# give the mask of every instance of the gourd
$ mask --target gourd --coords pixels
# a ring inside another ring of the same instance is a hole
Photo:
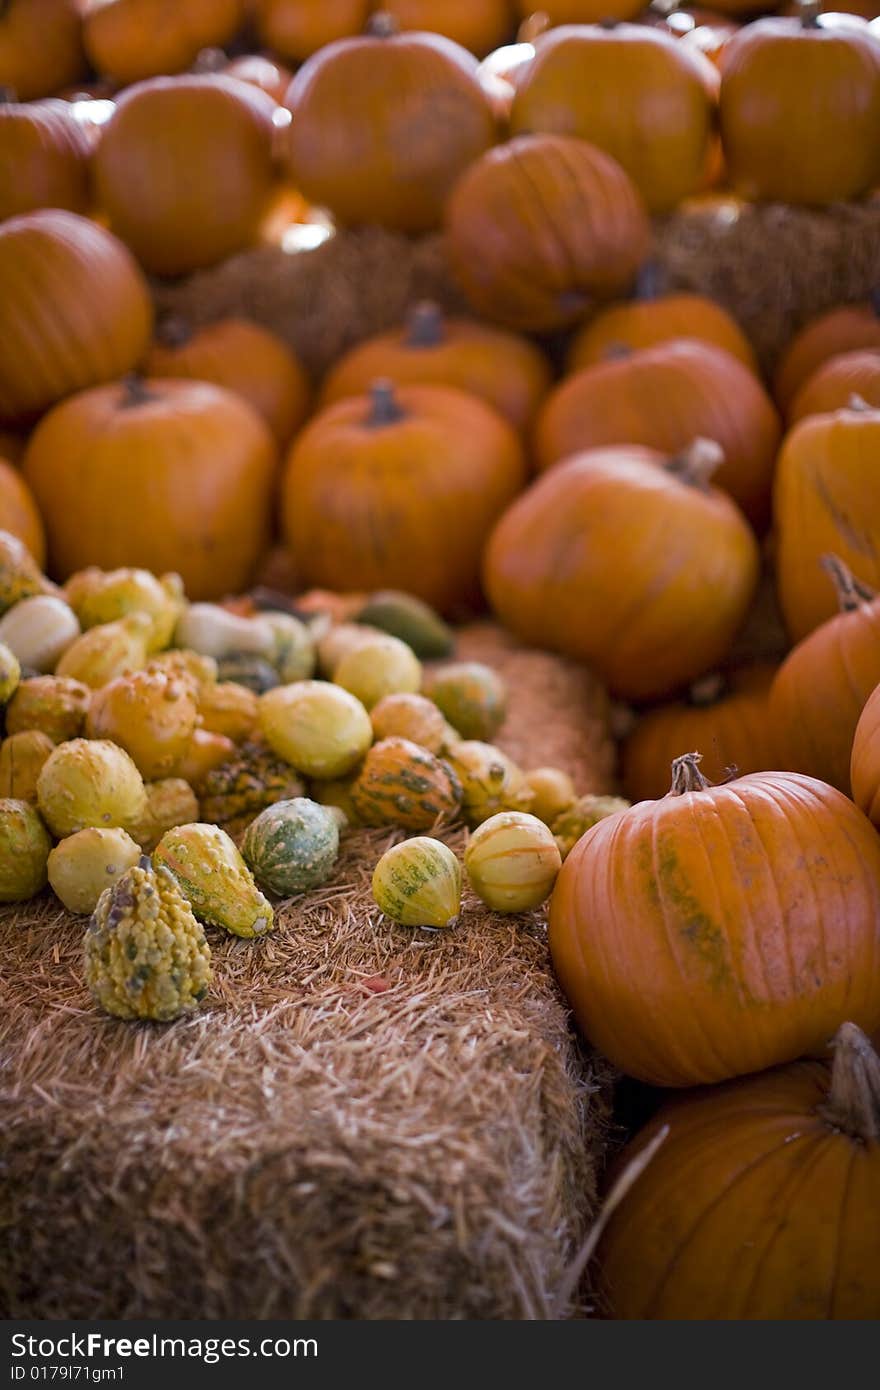
[[[469,838],[464,857],[464,867],[473,890],[492,910],[507,913],[524,912],[539,907],[550,894],[562,863],[560,851],[549,828],[534,815],[518,811],[505,811],[491,817],[480,825]]]
[[[356,768],[353,772],[342,778],[315,781],[311,786],[310,794],[317,803],[344,817],[345,825],[341,829],[361,827],[362,822],[354,804],[353,792],[360,769]]]
[[[352,621],[333,622],[320,637],[317,643],[317,664],[321,675],[332,681],[336,669],[343,657],[374,639],[383,635],[380,629]]]
[[[422,659],[448,656],[454,648],[454,635],[451,629],[430,606],[410,594],[389,590],[373,592],[356,616],[356,621],[396,637],[404,642]]]
[[[148,615],[137,612],[118,620],[91,628],[69,644],[55,667],[56,675],[76,679],[96,691],[119,676],[124,676],[143,668],[147,664],[149,640],[152,632],[152,623]]]
[[[333,681],[356,696],[369,712],[383,697],[393,694],[413,694],[418,692],[422,683],[422,666],[411,648],[398,638],[385,634],[359,645],[342,658],[334,670]]]
[[[200,792],[209,774],[234,756],[236,746],[233,741],[224,735],[209,731],[200,727],[196,727],[184,752],[171,770],[174,778],[181,778],[189,783],[196,792]]]
[[[298,771],[312,778],[338,778],[354,768],[365,755],[372,742],[372,727],[368,712],[357,698],[340,687],[327,682],[311,680],[276,688],[261,696],[259,713],[262,735],[274,752]]]
[[[126,828],[130,836],[144,852],[148,853],[155,849],[165,832],[179,825],[191,823],[199,818],[199,802],[190,784],[181,777],[162,779],[145,784],[146,801],[143,812],[134,820],[128,822]]]
[[[44,565],[46,556],[45,535],[41,518],[35,502],[19,471],[4,459],[0,457],[0,529],[21,541],[30,553],[37,567]],[[0,454],[4,450],[0,441]]]
[[[109,741],[77,738],[56,746],[41,769],[37,783],[37,798],[40,812],[55,837],[60,838],[87,827],[123,827],[137,820],[145,812],[146,796],[143,780],[133,761],[123,749]]]
[[[600,821],[629,808],[630,802],[618,796],[587,794],[578,798],[556,816],[551,827],[563,860],[567,859],[573,848],[587,831]]]
[[[0,640],[12,650],[21,664],[34,671],[51,672],[65,653],[76,641],[80,634],[80,627],[74,612],[63,599],[45,594],[38,594],[21,600],[0,617]]]
[[[49,737],[38,730],[28,730],[11,734],[0,743],[0,797],[9,798],[37,804],[37,779],[42,768],[55,746]]]
[[[280,896],[285,897],[304,892],[325,882],[333,871],[339,851],[339,832],[337,822],[331,810],[304,797],[275,802],[259,813],[245,831],[241,846],[243,858],[262,887]]]
[[[375,740],[381,740],[391,737],[402,737],[426,749],[436,755],[444,753],[453,742],[459,741],[457,731],[452,730],[435,703],[424,696],[412,693],[398,693],[387,695],[374,705],[370,715]]]
[[[449,763],[436,757],[425,749],[403,738],[391,737],[374,744],[367,754],[352,790],[352,799],[359,819],[366,826],[396,825],[408,830],[425,830],[442,820],[453,820],[460,810],[462,790],[459,780]]]
[[[44,207],[64,208],[79,213],[87,213],[90,205],[88,174],[89,141],[82,126],[73,116],[69,104],[59,101],[19,103],[6,87],[0,89],[0,221]]]
[[[91,566],[71,575],[64,587],[64,594],[84,630],[123,618],[134,612],[146,614],[151,620],[152,628],[147,645],[149,653],[161,651],[171,642],[175,627],[184,605],[183,582],[177,573],[164,574],[159,578],[147,570],[127,567],[107,572]]]
[[[452,850],[442,842],[426,836],[417,836],[394,845],[382,855],[375,868],[372,880],[372,891],[375,903],[385,915],[401,925],[446,928],[454,926],[460,913],[462,878],[461,865]]]
[[[828,414],[847,407],[854,396],[876,409],[880,408],[880,318],[878,318],[878,345],[872,350],[858,350],[843,352],[827,359],[808,376],[793,398],[788,413],[788,419],[791,426],[812,415]]]
[[[197,917],[241,937],[250,938],[268,933],[274,928],[274,914],[271,906],[257,887],[250,872],[231,838],[219,827],[201,822],[167,830],[153,854],[154,865],[168,868]]]
[[[237,653],[220,659],[217,664],[217,674],[221,683],[234,683],[246,688],[256,695],[260,695],[282,684],[282,680],[277,668],[268,659],[254,655]]]
[[[120,1018],[168,1021],[194,1009],[204,997],[212,981],[211,952],[202,928],[168,870],[154,868],[146,856],[102,893],[84,937],[85,976],[91,995],[105,1011]]]
[[[191,682],[200,697],[218,680],[219,669],[217,661],[213,658],[182,649],[171,649],[151,658],[146,669],[152,672],[156,671]]]
[[[724,350],[757,375],[758,365],[751,345],[736,321],[722,306],[706,296],[693,293],[656,293],[654,287],[656,276],[647,266],[640,277],[635,299],[608,305],[580,328],[574,337],[566,359],[569,374],[608,360],[623,346],[633,352],[679,339],[695,340]]]
[[[0,84],[16,91],[22,102],[48,96],[85,76],[87,67],[81,36],[81,17],[78,0],[7,0],[0,11]]]
[[[79,737],[83,732],[91,695],[89,687],[71,678],[46,675],[28,678],[20,683],[5,711],[6,730],[9,735],[28,730],[40,730],[57,744]]]
[[[0,642],[0,706],[6,705],[13,697],[19,686],[21,678],[21,667],[18,659],[9,646],[4,643]]]
[[[57,594],[57,590],[44,577],[31,553],[19,537],[0,528],[0,614],[4,613],[25,598],[43,594]]]
[[[499,748],[479,740],[466,740],[454,744],[447,753],[449,764],[460,781],[462,790],[462,814],[467,825],[474,828],[498,812],[517,807],[523,788],[524,777],[521,769]]]
[[[110,739],[129,753],[145,780],[151,781],[168,776],[185,754],[195,730],[200,711],[192,686],[163,673],[142,670],[110,680],[93,694],[86,722],[86,733],[89,738]]]
[[[292,615],[281,612],[267,611],[261,615],[274,634],[274,648],[271,659],[283,685],[314,676],[316,664],[316,643],[308,625]]]
[[[72,913],[91,914],[95,909],[101,894],[129,869],[137,865],[142,855],[138,845],[123,829],[91,827],[80,831],[60,841],[49,854],[47,867],[49,884],[65,908]]]
[[[198,695],[198,714],[205,729],[210,732],[222,734],[236,743],[240,743],[253,736],[259,720],[259,707],[257,694],[248,688],[235,682],[223,681],[208,687]]]
[[[630,1075],[655,1085],[680,1087],[724,1080],[824,1049],[841,1019],[849,1018],[870,1031],[880,1026],[880,982],[874,969],[880,899],[880,840],[867,818],[843,794],[811,778],[779,771],[754,774],[714,787],[700,775],[697,753],[674,762],[671,793],[600,821],[579,841],[561,869],[550,907],[549,941],[554,968],[582,1030],[612,1062]]]
[[[858,349],[880,351],[880,289],[864,301],[838,306],[808,320],[794,335],[781,355],[774,377],[774,396],[787,413],[798,393],[819,368],[840,354]]]
[[[508,692],[505,682],[493,669],[480,662],[460,662],[432,669],[426,676],[424,691],[463,739],[489,741],[500,729],[506,716]]]
[[[271,626],[260,617],[241,617],[216,604],[206,603],[192,603],[185,608],[178,621],[174,635],[174,642],[176,646],[220,659],[230,655],[251,654],[267,657],[275,650],[275,638]]]
[[[550,827],[574,803],[576,796],[575,787],[569,775],[562,770],[554,767],[540,767],[526,772],[523,779],[522,789],[524,808]]]
[[[170,7],[162,0],[99,0],[86,9],[83,19],[83,42],[92,67],[123,87],[157,75],[179,73],[189,68],[202,50],[213,47],[222,47],[233,38],[243,22],[244,0],[178,0]]]
[[[4,798],[0,800],[0,903],[24,902],[35,896],[47,883],[47,862],[52,842],[43,823],[34,807],[23,800]]]

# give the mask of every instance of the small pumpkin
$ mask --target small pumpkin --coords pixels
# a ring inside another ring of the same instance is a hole
[[[368,711],[386,696],[394,694],[415,694],[422,686],[422,670],[421,663],[407,644],[387,633],[360,644],[344,656],[334,668],[333,681],[356,696]]]
[[[0,10],[0,85],[13,89],[24,102],[48,96],[86,76],[87,64],[82,44],[80,7],[77,0],[6,0]]]
[[[209,687],[218,681],[218,664],[213,658],[184,649],[171,649],[150,658],[146,669],[152,672],[157,671],[191,683],[200,697]]]
[[[783,352],[775,372],[773,386],[775,398],[784,411],[789,411],[796,396],[820,367],[843,353],[859,350],[880,352],[880,287],[867,300],[838,306],[812,318],[795,333]]]
[[[353,694],[331,683],[311,680],[276,688],[261,696],[259,715],[262,735],[275,753],[298,771],[312,778],[338,778],[354,768],[364,756],[372,741],[372,727],[366,708]]]
[[[91,628],[77,637],[65,649],[55,668],[56,674],[78,680],[96,690],[118,677],[127,675],[144,667],[148,659],[148,646],[152,631],[152,622],[148,615],[135,612],[122,619]]]
[[[425,749],[404,738],[391,737],[374,744],[367,754],[352,790],[354,808],[361,822],[371,826],[394,825],[413,831],[425,830],[442,820],[447,821],[455,818],[461,805],[462,789],[458,778],[448,762],[439,759]]]
[[[84,214],[89,210],[88,162],[90,143],[83,127],[74,117],[68,104],[60,101],[18,103],[9,94],[10,88],[0,88],[0,220],[46,207],[62,208]]]
[[[40,771],[37,782],[37,794],[40,813],[54,835],[59,839],[88,827],[123,827],[138,820],[145,810],[146,798],[143,780],[135,764],[125,751],[110,741],[76,738],[55,747]]]
[[[880,829],[880,686],[877,686],[867,699],[858,720],[852,744],[850,776],[853,799],[875,825]]]
[[[602,309],[575,333],[567,357],[567,367],[570,374],[610,359],[622,346],[634,352],[678,339],[707,343],[728,353],[757,375],[758,366],[753,349],[736,320],[716,300],[694,293],[656,293],[654,288],[655,276],[644,274],[639,279],[636,298],[612,304]]]
[[[383,635],[380,629],[352,621],[343,621],[331,624],[319,639],[317,645],[317,663],[321,674],[331,680],[339,663],[348,654],[374,639]]]
[[[96,71],[112,79],[122,88],[149,77],[182,72],[191,66],[201,51],[207,48],[224,46],[243,24],[244,0],[177,0],[170,6],[163,0],[93,0],[86,6],[83,21],[83,40],[88,57]]]
[[[274,915],[271,905],[258,889],[248,868],[230,837],[219,827],[199,822],[167,830],[153,854],[153,864],[169,869],[196,916],[237,936],[250,938],[268,933],[274,928]]]
[[[505,811],[491,817],[480,825],[469,838],[464,858],[464,867],[473,890],[492,910],[507,913],[525,912],[540,906],[550,894],[562,863],[560,851],[549,828],[534,815],[518,811]]]
[[[26,730],[8,736],[0,742],[0,797],[16,799],[37,805],[37,782],[39,774],[55,745],[49,737],[38,730]]]
[[[445,36],[478,56],[484,55],[506,39],[512,27],[509,0],[477,0],[476,4],[468,0],[382,0],[382,11],[390,15],[403,31],[429,31]]]
[[[43,733],[55,744],[79,737],[83,732],[91,695],[90,687],[70,678],[46,675],[24,679],[18,686],[5,711],[6,730],[9,735],[28,730],[37,730]]]
[[[146,802],[144,810],[137,818],[127,823],[126,829],[131,837],[146,854],[152,852],[166,831],[179,825],[191,823],[199,818],[199,804],[194,791],[186,780],[176,777],[145,783]]]
[[[412,595],[391,590],[373,592],[356,616],[356,621],[392,635],[403,641],[422,659],[448,656],[454,648],[454,633],[431,607]]]
[[[563,860],[567,858],[580,839],[599,821],[629,808],[630,802],[617,796],[587,794],[578,798],[560,812],[552,823],[552,830]]]
[[[454,744],[449,750],[447,756],[449,764],[460,781],[462,790],[462,813],[467,825],[474,828],[499,812],[516,806],[522,792],[524,779],[520,768],[499,748],[479,740],[466,740]]]
[[[118,620],[134,612],[147,614],[153,623],[147,649],[152,653],[168,646],[184,604],[183,584],[179,574],[171,573],[158,577],[146,570],[126,567],[107,572],[91,566],[73,574],[64,586],[65,597],[76,614],[83,629]]]
[[[490,667],[481,662],[458,662],[435,667],[427,674],[424,685],[424,693],[440,710],[462,739],[490,741],[504,723],[507,711],[508,693],[506,684],[500,675]]]
[[[788,415],[789,424],[793,425],[812,415],[828,414],[847,407],[854,396],[876,409],[880,409],[880,340],[876,348],[843,352],[827,359],[806,379],[792,400]]]
[[[443,754],[453,741],[458,741],[457,732],[452,730],[441,712],[433,701],[420,694],[410,693],[393,693],[385,696],[373,706],[370,714],[375,740],[381,740],[391,737],[401,737],[419,745],[435,755]]]
[[[41,891],[47,881],[47,862],[51,847],[51,841],[42,820],[33,806],[23,800],[4,798],[0,800],[0,903],[10,903],[27,901]]]
[[[380,858],[373,873],[372,890],[374,900],[382,912],[392,920],[402,925],[447,928],[454,926],[458,918],[461,903],[462,871],[460,863],[451,849],[442,842],[426,836],[416,836],[408,839],[388,849]]]
[[[306,798],[301,797],[275,802],[261,811],[249,825],[242,840],[242,855],[260,885],[278,896],[286,897],[307,891],[325,882],[333,871],[339,853],[339,832],[337,822],[330,809]]]
[[[0,619],[0,641],[10,648],[23,666],[31,670],[46,673],[51,672],[80,637],[80,627],[74,612],[62,598],[51,595],[39,594],[23,599],[8,610]]]
[[[360,34],[364,28],[371,8],[371,0],[322,0],[318,6],[311,0],[254,0],[252,8],[258,36],[262,45],[291,62],[300,63],[330,43]]]
[[[86,722],[87,737],[110,739],[129,753],[145,780],[152,781],[168,776],[186,753],[196,727],[201,708],[190,685],[159,672],[141,670],[112,679],[93,693]]]
[[[49,854],[47,866],[49,884],[65,908],[75,914],[92,914],[103,891],[114,884],[124,872],[138,864],[142,854],[139,846],[123,829],[89,827],[61,840]]]

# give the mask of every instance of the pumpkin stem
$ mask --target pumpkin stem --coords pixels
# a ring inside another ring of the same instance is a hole
[[[709,789],[713,784],[703,776],[698,768],[703,756],[698,752],[693,752],[681,756],[675,759],[672,764],[672,779],[670,791],[671,795],[682,795],[689,792],[702,791]]]
[[[9,105],[17,103],[17,92],[12,86],[6,85],[0,85],[0,105]]]
[[[550,28],[550,20],[546,12],[539,10],[523,20],[517,31],[516,40],[517,44],[534,44],[535,40]]]
[[[668,459],[665,464],[666,469],[685,483],[703,491],[708,491],[710,479],[724,461],[724,452],[717,442],[699,436],[681,453]]]
[[[860,412],[872,411],[873,407],[858,393],[851,393],[847,402],[847,408],[853,411]]]
[[[161,318],[156,329],[156,339],[163,346],[171,348],[183,347],[193,337],[193,328],[189,321],[181,315],[170,313]]]
[[[611,340],[604,347],[602,351],[602,361],[615,361],[630,357],[633,351],[630,345],[620,340]]]
[[[371,407],[367,420],[368,425],[378,427],[394,423],[403,418],[404,413],[395,397],[393,383],[387,379],[377,379],[372,384],[369,392]]]
[[[635,288],[635,299],[640,300],[654,300],[660,296],[661,274],[660,269],[657,263],[653,261],[648,261],[643,265],[638,273]]]
[[[123,409],[136,407],[149,402],[155,398],[153,393],[148,389],[144,377],[136,372],[128,373],[122,380],[123,394],[121,405]]]
[[[413,306],[408,316],[405,342],[408,347],[425,348],[437,346],[443,341],[445,325],[441,309],[434,301],[425,300],[417,303]]]
[[[801,29],[815,29],[820,27],[821,5],[821,0],[799,0],[799,10]]]
[[[820,1116],[835,1128],[856,1139],[864,1141],[880,1141],[880,1060],[869,1039],[861,1029],[851,1022],[845,1022],[839,1028],[832,1043],[833,1055],[830,1086],[826,1100],[819,1108]]]
[[[216,74],[222,71],[227,67],[229,60],[227,55],[221,47],[206,47],[197,54],[192,65],[192,72],[196,74]]]
[[[841,613],[853,611],[877,598],[876,591],[856,577],[845,563],[836,555],[828,553],[822,556],[820,562],[834,584]]]
[[[616,29],[619,23],[617,19],[611,17],[607,17],[599,21],[599,27],[608,31]]]
[[[688,701],[692,706],[701,707],[707,707],[713,705],[729,692],[729,683],[724,675],[717,671],[709,674],[692,683],[688,691]]]
[[[379,10],[370,16],[365,27],[365,32],[368,36],[378,38],[388,38],[396,36],[400,31],[397,18],[385,11]]]

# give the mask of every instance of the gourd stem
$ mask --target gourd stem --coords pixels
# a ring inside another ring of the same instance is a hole
[[[688,691],[688,702],[694,707],[707,707],[713,705],[729,693],[729,683],[723,673],[717,671],[709,674],[692,683]]]
[[[839,1028],[833,1042],[833,1056],[830,1087],[826,1099],[819,1108],[819,1115],[836,1129],[864,1142],[880,1140],[880,1060],[868,1037],[853,1023],[845,1022]]]
[[[183,347],[193,337],[193,329],[188,320],[181,315],[175,314],[168,314],[161,318],[156,331],[157,341],[163,346],[171,348]]]
[[[661,275],[660,269],[657,263],[653,261],[647,261],[641,268],[636,279],[635,294],[635,299],[652,301],[659,297],[660,293]]]
[[[404,413],[400,407],[395,396],[392,382],[387,379],[378,379],[372,383],[369,393],[371,405],[370,413],[367,419],[367,425],[378,427],[394,423],[403,418]]]
[[[681,453],[667,460],[665,466],[668,471],[685,483],[703,491],[707,491],[711,478],[724,461],[724,454],[720,445],[714,441],[699,436]]]
[[[368,36],[378,38],[388,38],[396,36],[399,32],[399,24],[396,18],[387,12],[380,10],[370,16],[365,27],[365,32]]]
[[[149,402],[155,398],[153,393],[148,390],[144,377],[134,371],[126,375],[122,380],[122,384],[124,393],[121,404],[123,409],[136,407]]]
[[[698,752],[693,752],[681,756],[675,759],[672,764],[672,780],[670,794],[675,795],[682,795],[689,792],[702,791],[709,789],[713,784],[705,778],[698,768],[703,756]]]
[[[838,600],[840,613],[853,612],[863,605],[872,602],[876,597],[876,591],[862,581],[858,580],[846,564],[836,555],[829,553],[822,556],[820,562],[834,584]]]
[[[442,342],[444,335],[444,319],[440,308],[434,301],[424,300],[415,304],[409,314],[407,324],[406,346],[424,348],[437,346]]]
[[[821,14],[821,0],[799,0],[800,23],[802,29],[815,29],[820,27],[819,21]]]

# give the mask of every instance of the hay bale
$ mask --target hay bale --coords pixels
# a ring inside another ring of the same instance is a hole
[[[380,830],[350,836],[333,883],[281,908],[274,936],[251,944],[211,931],[217,982],[201,1011],[170,1026],[124,1024],[97,1013],[81,981],[82,920],[70,919],[49,899],[0,914],[0,1047],[6,1061],[0,1081],[0,1310],[11,1317],[532,1318],[551,1314],[564,1271],[595,1211],[595,1179],[608,1128],[608,1068],[580,1050],[549,970],[543,916],[501,918],[468,896],[460,927],[447,934],[395,929],[373,908],[368,885],[374,861],[396,835]],[[546,655],[524,653],[485,626],[463,635],[461,653],[495,661],[511,680],[513,701],[505,746],[531,762],[565,759],[580,785],[606,788],[612,764],[603,694],[585,672]],[[460,850],[462,831],[446,838]]]

